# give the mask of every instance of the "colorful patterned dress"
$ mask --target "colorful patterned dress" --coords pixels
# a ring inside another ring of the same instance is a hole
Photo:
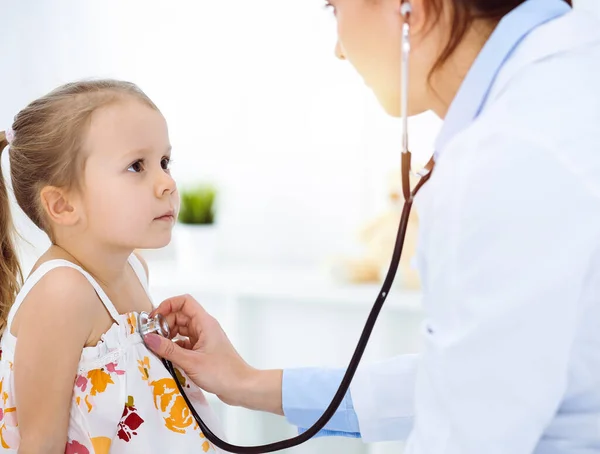
[[[84,348],[81,355],[71,405],[66,454],[178,453],[223,452],[207,441],[193,418],[174,381],[161,362],[144,344],[137,328],[137,313],[120,314],[92,276],[77,265],[64,260],[52,260],[43,264],[31,274],[17,297],[8,317],[8,323],[1,341],[0,376],[0,445],[3,451],[16,452],[19,445],[18,410],[14,396],[14,353],[17,339],[9,333],[13,317],[28,292],[48,272],[57,267],[71,267],[81,272],[88,280],[115,321],[96,346]],[[197,411],[213,432],[223,438],[218,419],[208,404],[202,392],[181,373],[180,377],[185,383],[186,392]],[[133,253],[128,261],[148,294],[148,285],[143,266]]]

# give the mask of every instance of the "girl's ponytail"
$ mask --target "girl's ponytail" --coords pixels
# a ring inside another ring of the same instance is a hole
[[[0,167],[0,332],[2,332],[6,326],[9,311],[19,290],[23,280],[20,264],[16,253],[15,242],[15,238],[16,232],[12,220],[9,202],[8,191]],[[6,132],[0,130],[0,157],[9,144]]]

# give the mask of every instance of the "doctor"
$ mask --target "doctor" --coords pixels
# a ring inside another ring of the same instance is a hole
[[[408,107],[411,115],[430,109],[446,121],[436,144],[435,169],[415,200],[421,222],[418,261],[424,296],[423,352],[360,367],[342,405],[322,434],[362,437],[366,442],[407,439],[408,454],[586,454],[600,452],[600,24],[584,13],[572,10],[565,0],[411,0],[412,13],[406,17],[411,40]],[[332,369],[255,370],[239,356],[216,320],[188,295],[165,300],[156,311],[166,315],[172,331],[191,338],[180,346],[152,334],[146,340],[153,350],[182,368],[197,384],[229,404],[283,415],[302,430],[317,420],[332,398],[344,371]],[[400,115],[402,0],[329,0],[338,24],[337,57],[348,60],[359,72],[390,116]]]

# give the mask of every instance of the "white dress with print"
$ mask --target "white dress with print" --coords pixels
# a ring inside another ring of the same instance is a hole
[[[207,441],[197,425],[176,386],[175,382],[162,363],[144,344],[137,328],[137,313],[120,314],[91,275],[75,264],[64,260],[51,260],[41,265],[26,281],[11,310],[1,343],[0,374],[0,444],[2,451],[16,452],[19,446],[18,409],[15,403],[13,363],[17,339],[9,332],[13,317],[28,292],[46,273],[57,267],[71,267],[81,272],[88,280],[115,321],[96,346],[84,348],[81,355],[71,405],[66,454],[179,453],[223,452]],[[200,390],[181,373],[180,378],[184,380],[186,391],[196,410],[213,432],[223,438],[219,422]],[[128,261],[148,294],[148,285],[143,266],[133,253]]]

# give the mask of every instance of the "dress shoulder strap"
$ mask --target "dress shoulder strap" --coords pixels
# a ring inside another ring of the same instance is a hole
[[[134,271],[137,277],[140,281],[147,294],[149,294],[149,284],[147,275],[144,267],[137,255],[134,253],[132,253],[129,258],[128,262]]]
[[[10,330],[14,316],[27,295],[31,290],[40,280],[43,276],[53,269],[60,267],[67,267],[75,269],[81,273],[89,282],[92,286],[105,307],[115,322],[119,322],[119,314],[115,307],[99,284],[89,273],[79,266],[73,263],[63,259],[54,259],[43,263],[27,278],[12,307],[9,313],[7,321],[7,329]]]

